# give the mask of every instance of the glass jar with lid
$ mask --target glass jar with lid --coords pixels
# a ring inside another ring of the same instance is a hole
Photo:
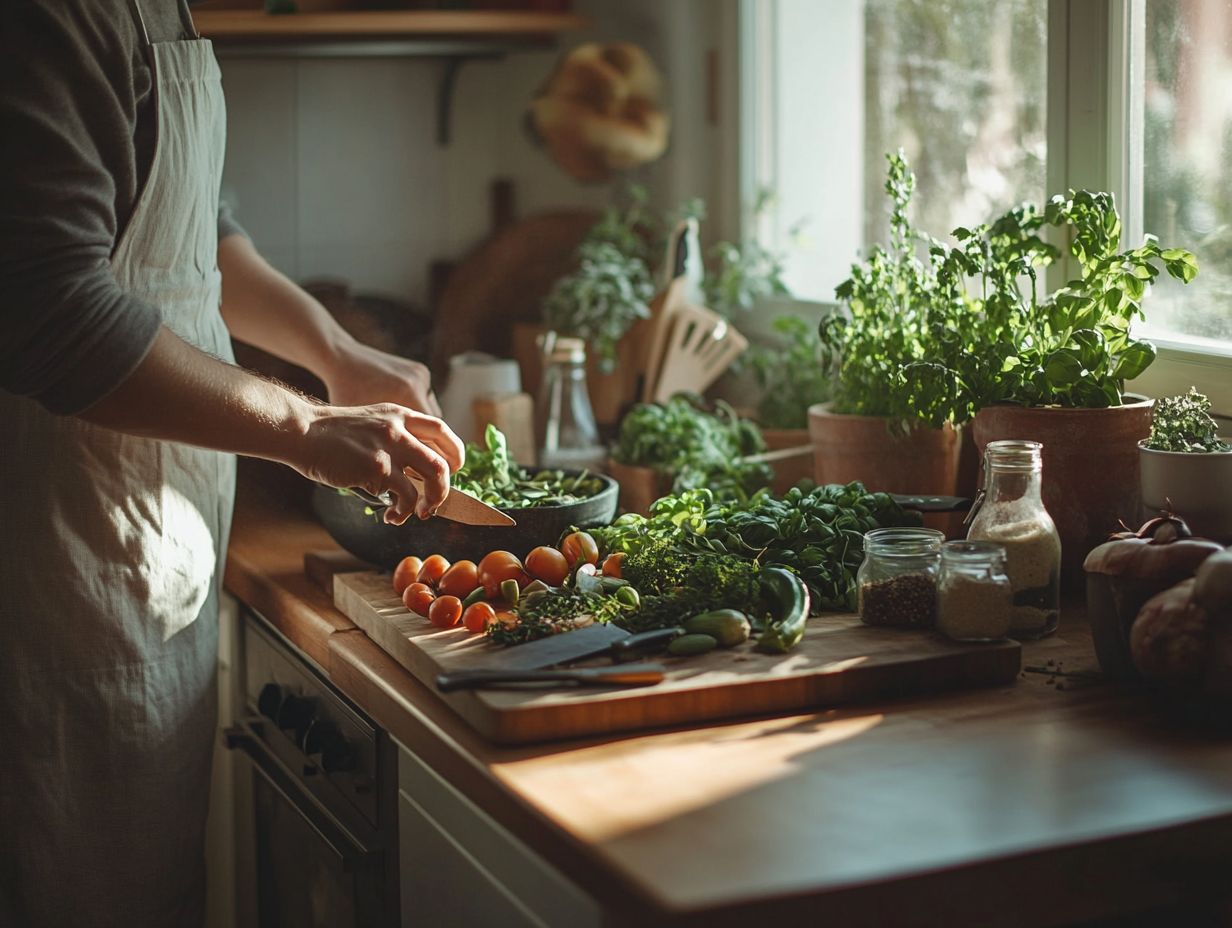
[[[600,443],[598,431],[587,388],[585,342],[579,338],[556,337],[555,333],[549,331],[542,342],[544,353],[544,371],[535,410],[536,437],[539,465],[547,468],[596,469],[603,467],[607,457],[606,448]]]
[[[1042,469],[1042,444],[1033,441],[1004,440],[987,443],[984,456],[985,486],[978,500],[968,533],[968,540],[997,542],[1005,547],[1007,571],[1013,592],[1010,635],[1016,638],[1041,638],[1055,631],[1059,620],[1061,543],[1055,524],[1044,506],[1041,495]]]
[[[937,583],[937,630],[951,639],[962,641],[988,641],[1004,639],[1009,633],[1013,598],[1011,582],[1007,573],[1005,547],[999,543],[983,541],[949,541],[941,546],[940,572]]]
[[[904,527],[877,529],[864,534],[864,559],[857,573],[858,608],[862,621],[867,625],[921,628],[931,628],[936,622],[936,584],[940,561],[940,551],[944,536],[942,532],[926,528]]]

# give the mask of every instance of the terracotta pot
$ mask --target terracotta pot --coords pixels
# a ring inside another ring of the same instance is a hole
[[[1117,528],[1120,519],[1133,523],[1140,510],[1139,464],[1138,442],[1148,436],[1153,401],[1134,396],[1126,405],[1101,409],[1073,409],[1057,407],[992,406],[979,411],[973,423],[974,438],[981,455],[989,441],[1012,439],[1039,441],[1043,446],[1043,503],[1057,526],[1062,546],[1062,583],[1072,587],[1083,583],[1082,565],[1087,553]]]
[[[649,515],[651,503],[670,492],[672,481],[670,476],[659,472],[651,468],[624,464],[610,459],[607,466],[607,473],[616,480],[620,487],[618,505],[621,511]]]
[[[625,410],[636,400],[644,350],[645,326],[640,322],[634,325],[618,345],[617,367],[610,373],[602,372],[597,359],[592,353],[587,356],[587,384],[592,407],[597,422],[603,427],[616,424]],[[542,372],[542,353],[536,341],[546,330],[542,325],[526,323],[513,323],[511,344],[513,356],[519,363],[523,390],[537,398]]]
[[[764,429],[762,435],[768,451],[776,451],[795,448],[804,449],[797,455],[772,461],[769,463],[774,473],[773,492],[781,495],[801,480],[814,478],[814,456],[808,429]]]
[[[948,425],[944,429],[916,428],[904,435],[891,434],[887,418],[839,414],[830,411],[832,403],[813,405],[809,410],[809,432],[814,448],[814,472],[817,483],[846,483],[859,479],[868,490],[917,495],[956,495],[961,444],[960,431]]]
[[[1187,521],[1194,534],[1226,544],[1232,541],[1232,451],[1224,452],[1194,453],[1161,451],[1145,448],[1139,444],[1142,509],[1142,517],[1146,519],[1169,507]]]

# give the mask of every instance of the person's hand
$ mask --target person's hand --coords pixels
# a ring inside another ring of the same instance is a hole
[[[449,493],[449,475],[463,465],[464,445],[442,420],[389,402],[375,405],[354,407],[313,406],[299,450],[289,463],[311,480],[342,488],[358,486],[375,495],[388,491],[393,503],[384,511],[384,521],[400,526],[413,514],[424,520],[432,515]],[[407,473],[413,473],[422,480],[423,494],[419,494]]]
[[[323,378],[332,404],[340,406],[357,406],[378,403],[396,403],[416,411],[437,417],[441,417],[441,409],[431,389],[430,374],[427,367],[421,363],[384,352],[358,342],[350,343],[341,357],[332,365]]]

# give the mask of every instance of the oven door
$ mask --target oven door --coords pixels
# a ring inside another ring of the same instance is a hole
[[[242,721],[225,732],[227,746],[246,756],[252,775],[257,924],[263,928],[363,928],[393,924],[394,905],[389,901],[391,862],[376,833],[366,834],[345,825],[329,812],[261,738],[264,720],[257,718]]]

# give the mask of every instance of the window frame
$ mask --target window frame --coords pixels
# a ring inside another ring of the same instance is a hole
[[[1047,187],[1049,193],[1085,187],[1112,191],[1122,215],[1123,244],[1140,242],[1143,235],[1143,145],[1146,0],[1048,0]],[[773,74],[768,66],[767,29],[774,24],[778,0],[739,0],[738,16],[739,146],[740,203],[752,203],[758,190],[773,185],[775,124]],[[1232,417],[1232,343],[1209,346],[1200,342],[1147,336],[1157,345],[1158,357],[1143,375],[1126,385],[1130,391],[1154,397],[1183,393],[1191,384],[1209,396],[1217,413]],[[772,217],[754,218],[745,208],[740,214],[740,232],[774,247]],[[1050,270],[1049,286],[1059,287],[1071,274],[1068,257]],[[752,327],[755,333],[764,329],[767,321],[758,319]]]

